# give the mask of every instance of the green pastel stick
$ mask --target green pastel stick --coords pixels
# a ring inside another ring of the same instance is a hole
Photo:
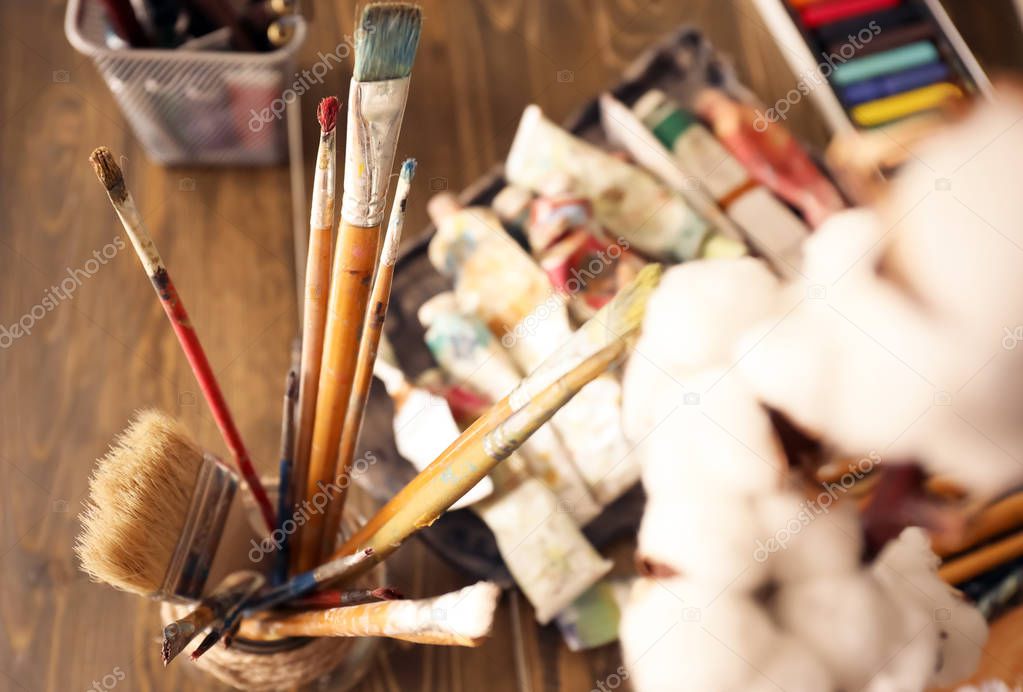
[[[925,40],[912,43],[904,46],[861,58],[855,59],[835,67],[832,79],[836,85],[843,86],[882,75],[937,61],[940,55],[934,44]]]

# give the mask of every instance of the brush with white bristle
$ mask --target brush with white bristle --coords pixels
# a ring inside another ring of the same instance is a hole
[[[270,640],[293,636],[365,637],[385,637],[426,644],[474,647],[480,645],[491,630],[500,588],[491,582],[480,582],[460,590],[429,599],[384,601],[281,616],[243,619],[239,636],[252,640]]]
[[[177,600],[194,600],[202,594],[207,582],[216,583],[229,572],[230,558],[217,548],[228,521],[239,479],[233,470],[195,445],[179,422],[157,411],[141,411],[97,465],[90,481],[89,503],[81,518],[83,528],[74,546],[83,570],[95,580],[138,595]],[[246,537],[236,542],[232,536],[231,545],[247,545]],[[243,518],[240,526],[248,527]]]

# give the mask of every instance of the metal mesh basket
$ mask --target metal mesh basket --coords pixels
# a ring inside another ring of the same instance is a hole
[[[65,33],[75,49],[92,59],[151,159],[166,164],[274,164],[286,159],[284,86],[295,70],[295,55],[306,35],[306,24],[298,17],[293,38],[286,46],[272,52],[256,53],[148,49],[112,50],[103,41],[108,30],[101,3],[91,0],[70,0],[65,19]]]

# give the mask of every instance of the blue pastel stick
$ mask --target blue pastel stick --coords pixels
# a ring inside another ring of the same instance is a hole
[[[847,86],[854,83],[908,69],[940,60],[940,56],[934,44],[929,41],[920,41],[872,55],[854,59],[836,66],[831,77],[832,82],[838,86]]]
[[[855,83],[842,90],[842,99],[848,106],[852,106],[890,96],[945,80],[950,72],[948,65],[942,62],[934,62],[895,73]]]

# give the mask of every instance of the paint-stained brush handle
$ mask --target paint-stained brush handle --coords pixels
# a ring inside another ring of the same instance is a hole
[[[339,232],[333,269],[312,439],[304,498],[314,506],[298,536],[298,555],[296,564],[299,571],[311,570],[320,560],[326,522],[325,505],[344,493],[346,486],[339,480],[347,476],[337,466],[342,429],[349,405],[353,387],[360,341],[375,267],[380,226],[365,228],[342,222]],[[315,502],[319,494],[324,497],[324,502]]]
[[[383,241],[358,353],[352,394],[342,430],[338,460],[339,477],[343,475],[347,480],[347,473],[353,462],[369,395],[373,373],[384,322],[387,314],[395,265],[403,228],[411,182],[414,175],[416,163],[414,159],[404,161],[401,169],[388,224]],[[346,497],[345,489],[348,485],[343,485],[340,493],[328,507],[322,554],[329,555],[335,547],[334,538],[339,531]]]
[[[267,494],[255,470],[196,332],[158,251],[146,230],[133,198],[127,188],[121,171],[109,149],[99,146],[89,158],[106,191],[159,298],[223,437],[242,475],[258,505],[268,529],[273,530],[275,523],[275,513]]]

